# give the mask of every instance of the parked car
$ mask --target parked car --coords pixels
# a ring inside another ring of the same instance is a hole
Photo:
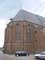
[[[44,59],[45,60],[45,51],[43,51],[43,52],[35,54],[34,53],[35,59]]]
[[[26,51],[16,51],[15,54],[17,56],[26,56],[30,54]]]

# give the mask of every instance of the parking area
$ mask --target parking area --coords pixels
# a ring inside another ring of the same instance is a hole
[[[32,55],[29,56],[17,57],[17,60],[35,60],[34,56]]]
[[[20,56],[10,55],[4,54],[0,54],[0,60],[35,60],[33,55],[27,56]]]

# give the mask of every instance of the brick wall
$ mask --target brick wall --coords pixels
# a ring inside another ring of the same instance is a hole
[[[5,53],[14,53],[16,51],[21,50],[30,51],[28,52],[32,51],[36,51],[42,49],[41,44],[42,46],[42,41],[41,43],[42,39],[42,32],[38,27],[38,25],[34,24],[30,22],[21,21],[23,22],[19,21],[21,22],[12,22],[7,25],[5,32],[5,38],[4,45]],[[16,40],[16,24],[20,24],[20,26],[21,32],[20,30],[21,34],[21,39],[20,40]],[[32,39],[30,40],[27,39],[27,33],[29,23],[32,29]],[[36,32],[35,33],[35,31],[36,31]],[[36,37],[36,35],[37,35],[37,36]],[[37,27],[36,27],[36,26],[37,26]]]

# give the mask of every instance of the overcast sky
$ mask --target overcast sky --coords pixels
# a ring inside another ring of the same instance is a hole
[[[19,9],[23,8],[31,12],[38,14],[42,16],[45,16],[45,0],[0,0],[0,18],[9,18],[15,16],[15,15]]]
[[[9,21],[8,19],[9,19],[15,16],[17,12],[21,9],[24,9],[30,12],[33,12],[34,13],[42,16],[45,17],[45,0],[0,0],[0,47],[2,47],[4,43],[4,33],[6,25]]]

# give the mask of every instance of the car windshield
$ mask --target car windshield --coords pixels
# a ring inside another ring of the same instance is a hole
[[[42,52],[41,55],[45,55],[45,52]]]
[[[27,53],[27,51],[16,51],[16,53]]]

